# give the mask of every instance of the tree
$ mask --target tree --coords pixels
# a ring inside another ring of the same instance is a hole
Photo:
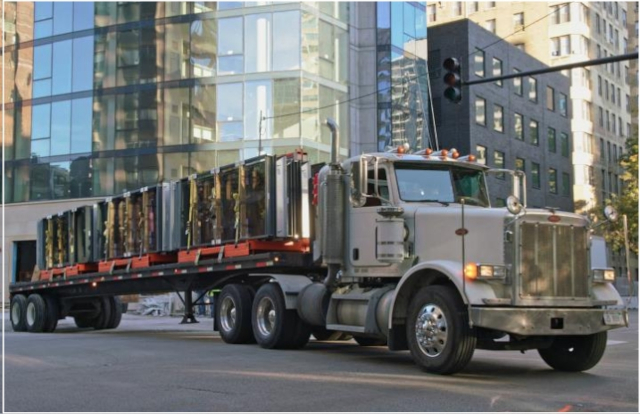
[[[619,217],[617,221],[601,227],[603,235],[608,243],[612,246],[613,250],[617,250],[625,247],[622,216],[626,214],[628,222],[628,230],[630,250],[637,255],[638,253],[638,139],[637,135],[627,139],[625,144],[626,148],[625,154],[621,155],[620,164],[625,171],[621,177],[624,183],[620,196],[614,195],[606,201],[606,204],[611,204],[618,212]],[[589,211],[589,216],[595,221],[605,220],[601,208],[596,208]]]

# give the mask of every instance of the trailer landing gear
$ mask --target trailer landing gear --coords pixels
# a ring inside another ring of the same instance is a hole
[[[183,318],[180,324],[187,324],[200,323],[195,317],[193,310],[192,294],[192,290],[185,290],[185,298],[183,299],[184,307],[184,313]]]

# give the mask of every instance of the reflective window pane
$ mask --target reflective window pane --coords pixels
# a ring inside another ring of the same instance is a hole
[[[36,21],[53,18],[53,2],[35,2],[34,5],[35,9],[34,16],[34,20]]]
[[[242,54],[243,50],[243,23],[242,18],[238,18],[220,19],[218,22],[218,51],[221,56],[236,54]]]
[[[245,83],[245,130],[244,139],[251,140],[259,139],[261,134],[261,140],[272,136],[270,129],[271,119],[260,122],[260,117],[270,117],[272,104],[271,85],[270,81],[256,81]]]
[[[51,95],[51,78],[39,80],[33,82],[33,97],[36,98]]]
[[[164,75],[166,80],[187,79],[189,75],[189,25],[185,23],[180,24],[167,24],[165,27],[165,34]],[[200,27],[200,21],[191,23],[192,31],[194,26]],[[186,4],[184,3],[167,3],[167,5],[172,4]]]
[[[217,21],[213,19],[199,20],[191,23],[190,30],[191,39],[190,44],[191,49],[190,62],[192,68],[191,73],[191,77],[209,77],[215,75],[216,63],[216,26]],[[188,43],[183,47],[185,53],[188,53]],[[189,37],[185,38],[189,43]]]
[[[271,14],[253,14],[245,17],[245,34],[244,38],[245,44],[244,52],[245,58],[245,69],[246,73],[257,72],[263,72],[271,70]]]
[[[32,140],[31,145],[31,157],[46,157],[50,155],[50,139],[40,139],[36,140]]]
[[[392,45],[396,46],[402,49],[404,46],[404,35],[403,26],[404,22],[403,15],[403,2],[391,2],[391,41]]]
[[[300,12],[296,11],[291,12],[273,13],[273,70],[289,70],[300,69],[301,52],[300,37]]]
[[[39,105],[33,106],[32,113],[33,124],[32,125],[32,133],[31,138],[33,139],[46,138],[50,137],[50,120],[51,104],[45,104],[43,105]]]
[[[53,199],[60,199],[69,198],[70,194],[70,162],[62,162],[60,163],[54,163],[50,164],[50,171],[51,175],[52,189]]]
[[[243,122],[226,122],[224,123],[219,123],[219,132],[218,130],[219,137],[219,141],[223,142],[236,141],[243,139]]]
[[[93,195],[92,190],[92,174],[91,170],[92,166],[92,160],[87,157],[80,157],[70,162],[69,177],[69,193],[70,197],[89,197]]]
[[[72,100],[72,116],[71,139],[71,154],[91,152],[92,114],[93,116],[92,98],[84,98],[80,99]]]
[[[90,29],[94,27],[94,2],[73,2],[73,30],[76,31]]]
[[[71,91],[72,59],[72,40],[66,40],[68,41],[57,42],[53,44],[53,65],[52,94],[54,95],[72,92]]]
[[[30,180],[30,196],[28,201],[46,200],[51,199],[50,172],[49,164],[38,164],[30,166],[29,182]]]
[[[191,109],[189,103],[189,88],[168,88],[164,90],[164,104],[165,108],[164,115],[163,142],[165,146],[185,144],[189,142],[190,119]],[[199,109],[194,106],[193,111],[197,112]]]
[[[197,86],[192,89],[192,103],[191,107],[192,111],[191,120],[191,142],[196,143],[206,143],[215,140],[216,110],[216,85],[208,85],[206,86]]]
[[[218,74],[221,75],[242,74],[243,70],[243,59],[242,55],[237,55],[233,56],[223,56],[219,57],[218,62]]]
[[[94,40],[92,36],[89,36],[73,40],[73,83],[72,88],[74,93],[75,92],[93,89],[93,60],[87,57],[94,56]]]
[[[384,29],[390,29],[391,25],[390,16],[391,11],[390,10],[390,2],[376,2],[377,14],[377,30]]]
[[[414,39],[416,36],[416,31],[415,18],[416,10],[413,5],[407,2],[403,2],[404,9],[403,22],[403,29],[405,34],[410,36]]]
[[[35,22],[34,27],[34,38],[38,39],[48,37],[52,35],[53,31],[53,19],[43,20],[44,21]]]
[[[242,105],[243,91],[241,83],[233,83],[229,84],[218,84],[218,89],[217,121],[233,121],[242,120],[243,109]]]
[[[316,75],[318,72],[318,49],[319,45],[318,30],[318,18],[312,14],[303,11],[302,16],[302,69]]]
[[[38,46],[34,48],[34,69],[33,76],[34,80],[37,80],[51,77],[51,66],[52,48],[50,44],[46,45]]]
[[[56,155],[69,154],[70,150],[71,132],[71,101],[64,101],[60,102],[53,102],[51,108],[51,137],[54,144],[51,149],[51,155]]]
[[[279,138],[300,137],[300,79],[278,79],[274,80],[273,103],[274,116],[273,123],[273,138]]]
[[[53,29],[53,34],[57,35],[71,32],[72,28],[73,10],[73,2],[54,2],[54,16],[53,20],[54,24]]]
[[[243,2],[218,2],[218,10],[225,10],[229,9],[242,8],[243,6]]]

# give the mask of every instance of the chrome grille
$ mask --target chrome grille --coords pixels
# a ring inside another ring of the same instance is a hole
[[[521,223],[520,275],[521,279],[521,296],[526,297],[589,297],[589,278],[587,252],[587,232],[584,227],[566,226],[541,223]]]

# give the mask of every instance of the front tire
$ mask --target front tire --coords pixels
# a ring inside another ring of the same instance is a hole
[[[217,309],[215,313],[216,324],[219,329],[220,335],[224,342],[231,344],[244,344],[253,342],[254,339],[251,319],[252,303],[252,292],[248,287],[238,284],[231,284],[224,287],[216,300],[216,305]]]
[[[11,310],[10,316],[12,327],[14,332],[23,332],[27,331],[26,319],[26,315],[27,299],[24,295],[19,294],[12,297],[11,302]]]
[[[447,286],[433,285],[422,288],[412,299],[409,308],[407,323],[407,342],[412,357],[416,363],[428,372],[440,374],[452,374],[460,371],[465,368],[472,356],[476,345],[476,337],[474,329],[469,326],[468,314],[463,302],[457,291]]]
[[[556,370],[571,372],[576,372],[589,370],[598,364],[605,352],[607,340],[607,332],[605,331],[593,335],[575,336],[559,336],[555,338],[552,344],[549,348],[537,350],[541,357],[549,366]]]

